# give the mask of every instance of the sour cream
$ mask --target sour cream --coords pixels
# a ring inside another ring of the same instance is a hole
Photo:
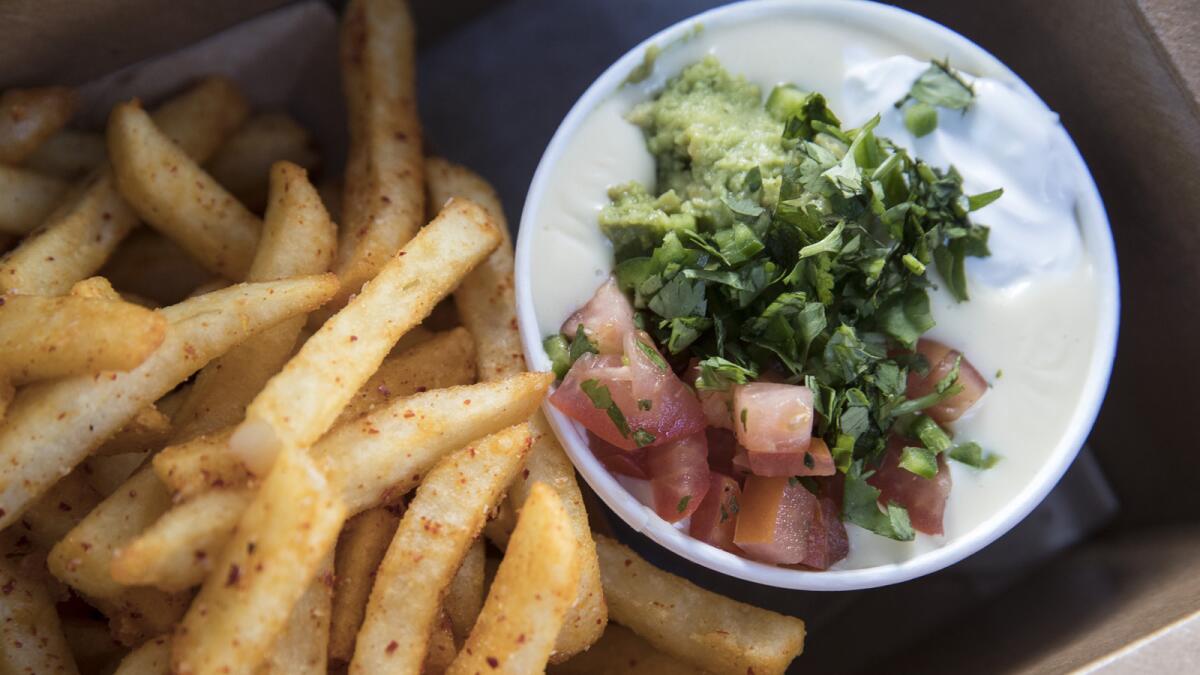
[[[942,289],[930,295],[937,325],[928,335],[962,351],[993,386],[988,393],[952,430],[958,438],[974,440],[1004,459],[984,472],[950,461],[953,483],[941,536],[918,535],[914,542],[893,542],[847,523],[851,554],[832,569],[857,569],[904,561],[960,537],[984,523],[1029,484],[1068,427],[1091,367],[1101,294],[1094,265],[1081,236],[1070,164],[1073,150],[1055,115],[1014,84],[986,77],[972,78],[977,97],[965,114],[940,109],[938,129],[919,140],[908,133],[894,104],[929,63],[919,49],[861,29],[831,21],[774,18],[699,33],[665,49],[649,79],[623,87],[594,110],[570,138],[552,174],[542,203],[535,212],[530,275],[537,324],[542,336],[557,332],[565,318],[587,301],[612,268],[612,251],[596,224],[609,186],[633,180],[654,186],[654,165],[640,130],[623,119],[633,105],[654,95],[679,69],[711,53],[733,74],[744,76],[766,91],[782,81],[824,93],[846,128],[857,126],[879,113],[883,117],[876,133],[894,140],[934,166],[954,165],[963,177],[966,194],[1004,187],[1004,197],[971,217],[991,227],[991,258],[967,260],[970,302],[957,303]],[[640,487],[621,480],[635,495]]]

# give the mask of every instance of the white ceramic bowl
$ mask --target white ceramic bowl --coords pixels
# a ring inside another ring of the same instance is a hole
[[[814,572],[778,567],[750,561],[700,542],[671,526],[626,491],[592,454],[580,429],[548,403],[544,408],[562,443],[581,474],[602,500],[633,528],[673,552],[698,564],[734,577],[776,587],[809,590],[848,590],[881,586],[901,582],[945,568],[988,545],[1023,519],[1054,487],[1077,454],[1093,424],[1106,389],[1115,351],[1118,319],[1118,285],[1115,255],[1109,226],[1101,198],[1082,158],[1070,143],[1077,175],[1078,215],[1086,250],[1093,262],[1100,298],[1088,376],[1067,427],[1034,476],[1012,500],[975,528],[934,548],[898,563],[865,568]],[[543,156],[532,181],[523,210],[516,257],[516,301],[525,354],[531,369],[548,370],[551,364],[544,351],[531,281],[532,253],[539,212],[547,199],[549,178],[558,170],[566,145],[592,111],[615,94],[651,45],[666,46],[683,42],[700,24],[705,34],[727,30],[749,22],[773,18],[833,21],[901,43],[910,56],[921,59],[946,57],[964,71],[1005,81],[1037,98],[1015,74],[989,53],[960,35],[932,21],[888,5],[842,0],[758,0],[720,7],[671,26],[636,46],[611,66],[588,88],[560,125]],[[563,279],[596,286],[599,280]]]

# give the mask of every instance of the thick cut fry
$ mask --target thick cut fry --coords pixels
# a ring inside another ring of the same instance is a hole
[[[113,675],[170,675],[170,639],[165,635],[148,640],[136,649],[130,652],[120,663]]]
[[[279,162],[270,169],[271,202],[267,210],[261,240],[247,276],[248,281],[266,281],[324,272],[331,266],[336,244],[336,228],[324,208],[304,169],[289,162]],[[272,376],[280,370],[291,354],[305,319],[297,316],[251,338],[204,368],[198,375],[190,394],[179,413],[180,427],[175,438],[181,440],[240,422],[248,405]]]
[[[0,164],[0,211],[0,233],[23,235],[31,231],[49,215],[66,192],[68,185],[63,180],[33,171]]]
[[[504,240],[488,259],[464,279],[454,296],[459,318],[475,338],[479,362],[480,379],[485,380],[498,379],[526,369],[516,320],[513,278],[513,251],[501,204],[492,187],[480,177],[467,169],[439,158],[426,159],[426,170],[431,204],[439,205],[454,197],[470,199],[481,206],[501,231]]]
[[[11,89],[0,95],[0,163],[19,164],[27,157],[44,141],[65,125],[74,112],[77,100],[74,91],[65,87],[43,87],[24,89]]]
[[[182,591],[200,584],[212,569],[215,562],[232,535],[232,524],[236,524],[253,497],[253,490],[243,489],[212,490],[167,510],[153,524],[148,524],[116,551],[109,570],[112,581],[119,584],[152,586],[168,592]]]
[[[364,512],[349,520],[338,540],[335,562],[335,586],[330,627],[329,656],[333,661],[349,662],[353,654],[355,638],[361,625],[369,596],[376,577],[376,573],[400,522],[399,509],[391,507],[378,507]]]
[[[456,646],[452,628],[452,623],[447,613],[443,610],[434,625],[429,637],[427,653],[421,671],[422,675],[441,675],[446,672],[457,656]]]
[[[354,675],[389,672],[417,673],[426,659],[430,634],[439,616],[445,591],[471,544],[482,528],[486,514],[518,471],[528,451],[530,440],[528,426],[518,425],[471,444],[443,460],[429,474],[410,503],[378,572],[357,641],[349,672]]]
[[[48,560],[49,569],[57,578],[90,597],[100,599],[117,598],[124,590],[124,586],[112,579],[110,567],[115,551],[151,524],[170,507],[170,496],[150,468],[144,468],[127,481],[119,490],[98,505],[51,550]]]
[[[109,154],[119,190],[128,203],[143,220],[174,240],[214,273],[230,279],[243,279],[251,266],[262,222],[161,131],[137,102],[118,105],[110,116],[107,135]]]
[[[385,360],[379,369],[355,395],[335,423],[335,427],[348,423],[388,402],[420,392],[466,384],[474,380],[473,346],[470,337],[465,331],[457,330],[438,335],[427,344]],[[245,484],[251,478],[244,467],[226,448],[233,428],[225,428],[166,448],[153,458],[155,469],[177,498],[187,498],[212,488],[228,487]]]
[[[83,469],[77,469],[60,480],[27,510],[20,521],[0,534],[0,556],[10,561],[17,567],[19,572],[46,585],[55,596],[64,597],[67,591],[49,572],[46,565],[46,559],[52,547],[77,525],[102,499],[90,485]]]
[[[78,670],[63,634],[53,602],[39,582],[21,574],[4,559],[0,557],[0,673],[57,674],[76,674]]]
[[[138,366],[163,343],[167,328],[166,318],[155,312],[126,302],[67,296],[60,297],[0,295],[0,367],[16,384],[104,371],[126,371]]]
[[[35,171],[67,180],[75,180],[101,165],[106,159],[106,148],[103,135],[64,128],[55,133],[38,146],[24,162],[24,166]]]
[[[551,675],[705,675],[706,672],[660,651],[628,629],[610,621],[603,636],[586,651],[579,654],[562,664],[550,667],[547,672]]]
[[[318,468],[302,449],[288,448],[280,456],[239,523],[238,528],[174,634],[172,649],[172,670],[181,675],[242,672],[253,673],[266,657],[325,555],[331,550],[345,517],[345,509]]]
[[[160,448],[167,442],[172,430],[170,419],[152,405],[142,409],[118,431],[103,442],[103,443],[93,454],[100,456],[134,453],[140,453],[150,450]]]
[[[138,221],[136,214],[118,193],[111,169],[105,166],[86,179],[46,221],[0,261],[0,291],[46,294],[64,294],[73,283],[93,275]],[[239,126],[248,114],[247,103],[228,80],[214,77],[205,79],[187,91],[164,104],[153,116],[158,127],[197,162],[204,162],[232,130]]]
[[[88,458],[77,470],[82,470],[86,476],[88,484],[104,498],[111,494],[140,468],[153,450],[143,452],[114,455],[94,455]]]
[[[577,540],[568,515],[556,492],[542,483],[535,483],[519,514],[518,522],[487,596],[483,609],[463,648],[448,672],[460,675],[487,672],[519,674],[544,671],[567,610],[576,597],[580,570]]]
[[[313,448],[312,455],[319,459],[353,514],[377,506],[391,504],[417,486],[425,474],[443,457],[484,435],[528,419],[539,404],[552,376],[538,373],[520,375],[505,381],[432,391],[399,400],[331,433]],[[179,524],[165,544],[142,550],[154,552],[160,562],[140,561],[144,567],[161,570],[217,540],[215,532],[232,532],[238,520],[233,512],[214,510],[203,514],[181,515],[174,519]],[[187,503],[177,508],[187,510]]]
[[[165,394],[213,358],[249,336],[287,318],[308,312],[328,299],[337,283],[329,275],[257,284],[243,284],[159,310],[170,324],[163,344],[135,369],[124,373],[106,372],[97,377],[86,375],[26,387],[10,407],[0,431],[0,463],[9,468],[0,477],[0,530],[15,521],[32,501],[143,408]]]
[[[0,422],[4,421],[5,413],[15,397],[16,391],[15,387],[8,376],[4,374],[0,374]]]
[[[597,536],[596,543],[607,601],[613,619],[628,627],[657,648],[677,658],[717,673],[744,674],[783,673],[803,648],[805,628],[802,620],[744,604],[700,588],[683,579],[655,568],[626,547],[607,537]]]
[[[303,595],[292,610],[283,633],[276,640],[267,658],[256,675],[327,675],[327,649],[329,636],[333,573],[332,555],[327,555],[318,569],[315,578],[309,584]]]
[[[126,292],[150,299],[161,305],[174,304],[189,296],[194,289],[210,280],[212,275],[175,243],[151,228],[139,228],[125,240],[99,272],[115,286]]]
[[[344,12],[340,38],[342,78],[348,113],[350,140],[345,177],[338,262],[335,269],[343,286],[332,309],[337,309],[374,277],[405,243],[415,235],[424,220],[425,204],[421,133],[415,97],[415,29],[406,3],[402,0],[353,0]]]
[[[218,151],[208,165],[209,173],[223,186],[254,212],[259,213],[266,207],[268,195],[268,180],[273,164],[279,161],[286,161],[310,170],[317,166],[317,158],[309,132],[285,113],[260,113],[250,118]]]
[[[437,302],[497,246],[501,237],[481,208],[467,201],[453,200],[420,234],[407,244],[359,294],[316,332],[248,407],[245,420],[231,439],[230,450],[256,474],[265,473],[277,451],[284,446],[309,447],[329,429],[343,408],[377,368],[401,336],[425,317]]]
[[[551,658],[552,662],[560,662],[588,648],[603,632],[608,614],[600,579],[600,571],[586,511],[573,466],[540,410],[532,416],[531,426],[536,439],[525,469],[508,493],[514,508],[520,509],[528,496],[530,485],[540,481],[555,490],[571,518],[572,529],[579,543],[580,576],[577,598],[569,610]]]
[[[516,525],[517,516],[510,498],[506,498],[498,504],[489,515],[489,519],[483,530],[484,535],[494,546],[502,551],[506,548],[512,532]]]
[[[466,639],[479,616],[484,600],[484,567],[486,556],[486,545],[482,538],[478,538],[469,548],[447,591],[445,609],[450,621],[456,643],[460,644]]]

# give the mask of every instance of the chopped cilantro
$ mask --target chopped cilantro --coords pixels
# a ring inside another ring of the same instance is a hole
[[[680,513],[684,513],[691,499],[691,495],[686,495],[681,498],[677,505],[677,511]]]
[[[923,478],[933,478],[937,473],[938,469],[936,453],[926,448],[920,447],[904,447],[899,462],[900,467]]]
[[[652,401],[648,399],[639,399],[637,403],[638,404],[638,408],[644,411],[650,411],[652,408]]]
[[[977,442],[966,442],[949,449],[948,458],[978,469],[987,469],[992,467],[1000,460],[999,456],[985,451]]]
[[[907,510],[889,502],[882,511],[879,504],[880,491],[865,481],[873,472],[864,473],[862,460],[857,460],[850,467],[846,475],[843,502],[843,518],[848,521],[882,536],[901,541],[912,541],[915,537]]]
[[[654,443],[656,438],[652,433],[640,428],[633,432],[632,437],[638,447],[644,447]]]
[[[612,399],[611,394],[607,386],[602,384],[596,379],[587,379],[580,384],[580,388],[588,397],[597,409],[605,410],[609,417],[623,437],[628,438],[630,434],[630,429],[624,414]]]
[[[640,340],[635,340],[636,344],[641,352],[653,363],[661,370],[668,370],[668,365],[661,355],[652,347]]]

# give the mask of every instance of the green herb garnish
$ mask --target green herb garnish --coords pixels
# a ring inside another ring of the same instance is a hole
[[[638,447],[645,447],[650,445],[655,442],[656,437],[651,433],[645,430],[640,428],[633,432],[632,437]]]
[[[627,421],[623,413],[613,400],[607,386],[602,384],[597,379],[587,379],[580,384],[580,388],[588,397],[597,409],[605,410],[609,417],[623,437],[628,438],[630,434],[630,429]]]
[[[843,502],[843,518],[848,521],[882,536],[901,541],[912,541],[915,536],[907,510],[890,502],[882,511],[878,503],[880,491],[865,481],[873,472],[863,472],[862,460],[858,460],[851,465],[846,475]]]
[[[995,465],[1001,458],[997,455],[985,452],[979,444],[974,442],[965,442],[950,449],[948,453],[949,458],[978,469],[988,469]]]
[[[677,505],[677,512],[684,513],[690,501],[692,495],[686,495],[681,498]]]

